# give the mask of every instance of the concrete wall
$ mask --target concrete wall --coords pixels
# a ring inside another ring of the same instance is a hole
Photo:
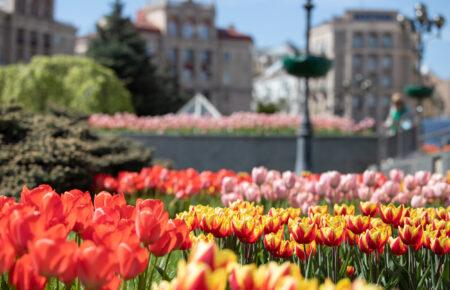
[[[389,160],[381,165],[381,170],[384,172],[388,172],[392,169],[397,168],[402,170],[408,173],[413,173],[421,170],[425,170],[446,175],[448,170],[450,170],[450,152],[443,152],[445,153],[429,154],[430,155],[417,153],[418,154],[405,158],[399,159]]]
[[[249,171],[256,166],[265,166],[271,169],[282,170],[295,170],[296,137],[251,137],[209,136],[158,136],[141,133],[121,133],[122,136],[130,138],[155,149],[155,158],[172,160],[175,168],[186,168],[190,167],[200,170],[218,170],[224,168],[240,171]],[[378,139],[374,137],[320,137],[313,140],[313,169],[316,173],[331,170],[338,170],[342,172],[361,172],[370,165],[378,162]]]

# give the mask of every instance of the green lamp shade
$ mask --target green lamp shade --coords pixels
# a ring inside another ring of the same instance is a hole
[[[283,66],[286,71],[291,75],[298,77],[309,78],[316,78],[325,76],[331,68],[333,62],[324,57],[318,56],[309,56],[303,55],[301,56],[294,56],[286,57],[283,62]]]
[[[431,97],[434,91],[434,88],[432,87],[420,85],[409,85],[404,88],[404,93],[408,96],[412,98],[419,99],[425,99]]]

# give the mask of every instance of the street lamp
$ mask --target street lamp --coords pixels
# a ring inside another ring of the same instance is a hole
[[[429,98],[433,95],[434,88],[424,84],[421,72],[421,68],[425,50],[424,35],[431,34],[436,30],[438,38],[446,21],[444,16],[438,15],[433,18],[429,17],[428,9],[426,5],[422,3],[415,4],[415,14],[413,18],[409,18],[403,15],[398,15],[397,19],[403,29],[411,34],[416,35],[416,47],[417,59],[416,70],[417,84],[413,85],[409,85],[404,88],[404,93],[408,96],[417,100],[416,110],[417,136],[417,145],[420,146],[420,139],[423,107],[422,103],[424,99]]]
[[[421,104],[422,100],[431,96],[433,92],[432,88],[424,86],[421,72],[421,68],[425,50],[424,35],[431,34],[436,31],[439,37],[440,33],[446,21],[444,16],[438,15],[433,18],[429,17],[428,9],[426,5],[422,3],[415,4],[415,11],[413,19],[400,14],[397,16],[397,20],[403,29],[409,33],[416,35],[416,51],[417,55],[416,74],[419,84],[415,85],[410,85],[405,87],[405,93],[409,96],[418,100],[418,105],[417,109],[420,114],[422,108]]]
[[[301,103],[304,106],[301,114],[301,121],[299,130],[299,134],[297,138],[296,157],[295,171],[299,173],[303,171],[310,171],[313,169],[312,160],[312,148],[313,128],[310,116],[309,104],[310,92],[310,87],[309,80],[312,78],[317,78],[325,76],[331,67],[331,61],[324,57],[311,55],[310,50],[310,42],[311,16],[314,5],[311,0],[307,0],[303,7],[306,12],[306,29],[305,33],[306,43],[305,54],[288,57],[285,58],[283,64],[285,70],[292,75],[304,79],[304,94],[302,94]]]

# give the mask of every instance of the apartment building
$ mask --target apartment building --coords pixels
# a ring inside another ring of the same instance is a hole
[[[182,88],[192,96],[198,93],[203,94],[222,114],[229,114],[233,112],[249,110],[251,101],[253,68],[252,56],[253,42],[250,36],[240,32],[235,27],[221,28],[216,27],[216,8],[214,4],[203,4],[191,0],[183,1],[153,0],[137,12],[135,24],[147,44],[147,49],[160,71],[177,77]],[[89,41],[93,37],[89,35],[78,39],[75,52],[82,55],[88,49]]]
[[[365,117],[372,117],[381,123],[386,117],[390,103],[390,96],[395,92],[401,92],[406,84],[417,83],[417,74],[415,70],[417,59],[415,36],[403,30],[397,19],[398,12],[394,11],[356,10],[350,10],[343,15],[314,27],[311,32],[311,52],[324,55],[334,60],[333,68],[325,78],[312,81],[312,112],[326,112],[361,119]]]
[[[56,0],[0,0],[0,64],[8,64],[20,62],[28,62],[33,56],[38,55],[73,54],[76,36],[76,30],[73,26],[59,22],[54,19],[54,8]]]

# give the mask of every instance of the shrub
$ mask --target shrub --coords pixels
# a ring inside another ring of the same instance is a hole
[[[31,63],[24,65],[13,65],[0,68],[0,104],[20,103],[28,110],[36,112],[47,112],[55,107],[81,113],[110,113],[132,111],[131,97],[129,93],[113,71],[96,63],[91,59],[82,57],[64,56],[45,57],[41,56],[32,59]]]
[[[151,158],[151,152],[127,140],[105,136],[99,137],[90,131],[84,118],[72,116],[65,113],[57,113],[42,115],[26,112],[19,107],[0,108],[0,193],[19,193],[23,184],[32,187],[44,183],[50,184],[56,189],[62,191],[76,187],[87,191],[92,184],[95,173],[100,172],[117,173],[121,170],[136,170],[150,164]]]

